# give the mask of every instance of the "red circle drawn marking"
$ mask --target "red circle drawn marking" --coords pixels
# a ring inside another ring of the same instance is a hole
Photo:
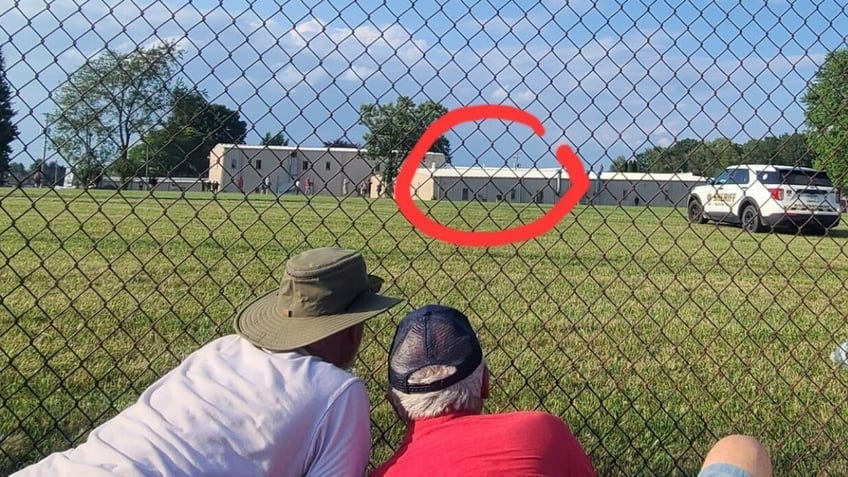
[[[463,107],[449,112],[431,124],[405,159],[400,168],[395,189],[395,197],[400,211],[412,225],[428,236],[456,245],[478,247],[499,246],[528,240],[548,232],[569,213],[589,189],[590,183],[582,163],[568,145],[562,145],[557,150],[556,156],[558,161],[566,170],[570,184],[569,189],[547,213],[529,224],[498,231],[466,231],[452,228],[439,223],[429,218],[415,206],[411,193],[412,180],[416,171],[423,161],[425,155],[434,142],[447,131],[461,123],[485,119],[499,119],[515,121],[531,127],[538,136],[543,136],[545,131],[540,121],[530,113],[510,106],[496,105],[480,105]]]

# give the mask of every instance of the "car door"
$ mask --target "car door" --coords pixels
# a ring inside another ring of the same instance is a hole
[[[723,192],[730,178],[731,173],[731,169],[726,169],[712,180],[707,194],[703,205],[704,209],[704,215],[714,220],[725,220],[726,216],[730,213],[730,205],[725,202]]]
[[[741,211],[739,210],[741,202],[746,195],[749,183],[753,178],[750,170],[746,167],[730,168],[730,175],[727,183],[723,186],[721,196],[728,208],[728,212],[734,215],[733,220],[737,221],[741,220]]]

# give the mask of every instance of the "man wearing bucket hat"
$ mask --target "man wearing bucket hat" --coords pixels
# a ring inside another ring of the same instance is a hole
[[[363,334],[364,321],[396,305],[400,300],[379,294],[383,280],[367,273],[365,262],[358,252],[336,248],[309,250],[289,259],[279,287],[247,305],[233,320],[237,333],[214,340],[188,356],[182,363],[148,388],[136,403],[90,433],[87,442],[74,449],[52,455],[14,475],[135,476],[157,475],[180,476],[221,475],[244,476],[362,476],[367,468],[370,449],[369,399],[362,381],[345,371],[356,357]]]

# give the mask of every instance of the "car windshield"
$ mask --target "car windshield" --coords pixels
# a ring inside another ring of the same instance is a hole
[[[799,186],[811,186],[834,187],[826,172],[822,171],[786,170],[779,170],[775,172],[771,171],[761,173],[761,181],[766,184],[775,184]]]

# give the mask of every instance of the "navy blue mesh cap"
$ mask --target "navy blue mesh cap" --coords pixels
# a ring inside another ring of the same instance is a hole
[[[482,351],[477,337],[467,317],[455,308],[439,305],[428,305],[411,312],[401,320],[396,331],[389,354],[389,383],[395,389],[407,394],[424,393],[442,390],[458,382],[472,374],[482,361]],[[452,375],[431,383],[421,384],[410,383],[409,379],[412,374],[421,369],[435,365],[453,366],[457,369]]]

